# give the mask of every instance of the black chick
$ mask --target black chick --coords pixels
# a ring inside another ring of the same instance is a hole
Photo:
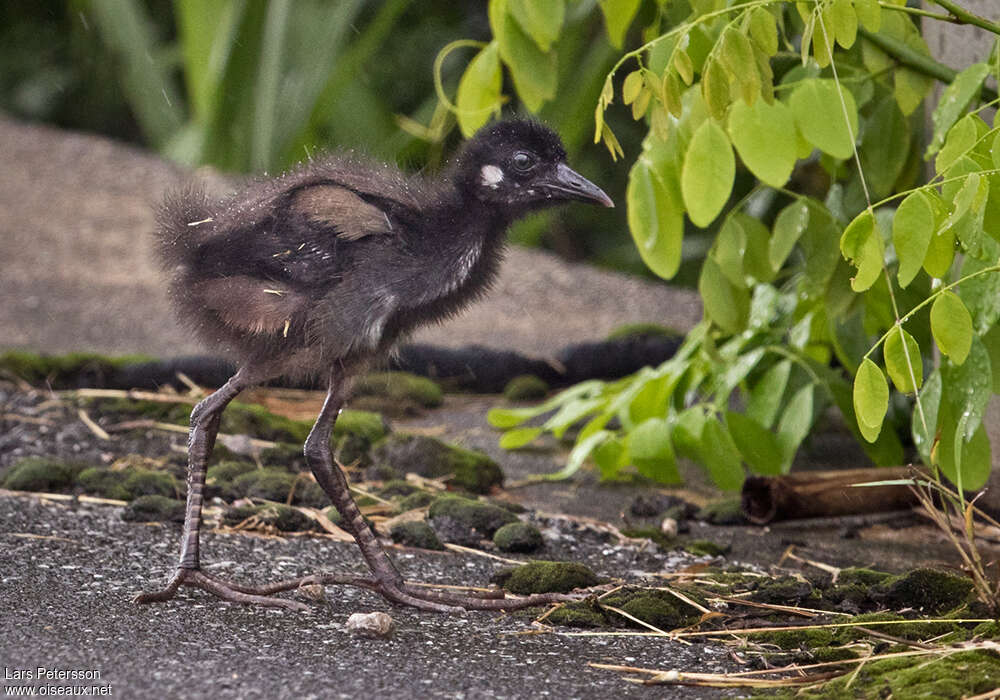
[[[449,171],[437,181],[403,174],[393,167],[341,155],[305,165],[278,178],[259,182],[221,205],[211,202],[203,190],[190,188],[169,196],[158,213],[158,253],[171,275],[170,294],[182,317],[203,339],[234,355],[240,369],[226,384],[195,407],[191,414],[187,505],[178,570],[163,591],[138,595],[137,602],[166,601],[182,584],[203,588],[226,600],[301,608],[301,604],[269,595],[307,583],[352,583],[372,588],[391,601],[431,610],[525,607],[557,598],[538,595],[516,600],[465,597],[430,592],[406,584],[361,516],[330,450],[331,429],[349,392],[350,379],[387,353],[402,335],[422,324],[439,321],[455,313],[483,294],[497,275],[508,224],[529,212],[572,199],[614,206],[607,194],[565,165],[566,154],[557,135],[537,122],[514,120],[487,125],[469,141]],[[257,588],[225,582],[205,574],[199,567],[199,531],[205,470],[224,407],[244,389],[278,375],[321,375],[329,382],[327,398],[304,446],[307,463],[360,547],[374,578],[318,575]]]

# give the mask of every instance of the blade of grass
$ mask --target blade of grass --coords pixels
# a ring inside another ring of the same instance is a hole
[[[184,120],[183,102],[172,82],[169,67],[164,59],[165,53],[153,30],[153,26],[142,4],[134,0],[90,0],[88,5],[93,22],[109,47],[119,58],[122,64],[120,80],[128,103],[145,137],[153,148],[160,148],[179,130]]]

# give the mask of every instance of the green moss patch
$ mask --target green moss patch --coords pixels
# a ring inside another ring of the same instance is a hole
[[[427,408],[439,407],[443,402],[443,392],[440,386],[430,379],[405,372],[392,371],[366,374],[355,383],[353,394],[357,397],[376,397],[397,404],[405,404]]]
[[[840,700],[844,698],[854,698],[866,700],[880,700],[884,698],[926,698],[941,699],[969,697],[986,693],[1000,687],[1000,657],[989,652],[977,650],[952,654],[935,658],[924,657],[887,659],[867,662],[857,674],[848,673],[819,687],[806,688],[766,696],[780,698],[806,698],[812,700]]]
[[[746,523],[742,511],[742,506],[740,498],[736,497],[713,502],[705,505],[694,515],[696,519],[718,525],[736,525]]]
[[[86,470],[86,465],[42,457],[29,457],[14,463],[7,471],[2,483],[4,488],[12,490],[36,492],[64,492],[70,490],[81,471]]]
[[[497,463],[483,453],[466,449],[425,436],[407,435],[391,435],[375,447],[373,459],[376,466],[392,468],[396,472],[402,474],[413,472],[428,478],[450,477],[446,483],[476,494],[488,494],[493,487],[502,485],[503,475]]]
[[[402,498],[399,502],[399,510],[402,512],[415,509],[428,507],[437,497],[432,493],[425,491],[418,491]]]
[[[968,577],[934,569],[924,568],[913,570],[901,575],[885,579],[878,587],[878,595],[889,607],[896,608],[912,607],[929,614],[939,614],[955,608],[967,602],[973,591],[974,584]]]
[[[444,546],[432,528],[424,521],[399,522],[391,527],[390,536],[394,542],[407,546],[433,550],[445,550]]]
[[[514,401],[533,400],[543,398],[547,395],[550,389],[549,384],[544,380],[535,375],[528,374],[517,376],[510,380],[505,386],[502,393],[507,400]]]
[[[446,495],[436,499],[430,504],[428,514],[433,526],[448,541],[465,542],[491,538],[502,525],[519,521],[515,515],[506,510],[494,505],[453,495]],[[451,532],[454,530],[466,532]]]
[[[722,556],[728,553],[731,548],[727,545],[720,545],[709,540],[691,540],[682,544],[684,551],[696,556]]]
[[[280,531],[291,532],[311,531],[317,529],[315,521],[297,509],[279,504],[267,504],[265,505],[251,505],[228,509],[223,513],[222,522],[230,526],[236,526],[251,518],[250,524],[274,528]]]
[[[159,495],[146,495],[137,497],[126,506],[121,515],[122,520],[142,522],[183,522],[185,513],[185,502]]]
[[[499,572],[493,580],[507,590],[517,594],[527,595],[537,593],[566,593],[577,588],[586,588],[598,584],[599,579],[590,568],[582,564],[573,562],[533,561],[524,565]]]
[[[503,525],[493,534],[493,541],[501,551],[516,553],[531,553],[540,549],[544,543],[541,532],[532,524],[519,521]]]
[[[81,472],[77,478],[77,484],[89,495],[128,501],[146,495],[155,495],[172,498],[182,496],[181,483],[169,473],[139,468],[112,469],[100,467],[92,467]]]
[[[328,504],[329,500],[319,485],[310,479],[303,478],[278,469],[254,469],[232,479],[232,491],[241,496],[259,498],[281,503],[287,501],[291,493],[293,504],[320,508]]]
[[[152,357],[141,355],[127,355],[112,357],[89,353],[73,353],[56,356],[43,355],[20,351],[11,351],[0,354],[0,370],[8,372],[32,384],[46,384],[56,389],[72,388],[80,386],[104,386],[107,378],[112,376],[125,366],[153,361]]]

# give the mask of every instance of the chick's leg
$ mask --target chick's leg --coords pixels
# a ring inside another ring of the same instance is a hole
[[[254,588],[225,582],[201,571],[199,554],[201,515],[207,462],[214,446],[223,410],[240,392],[251,384],[245,370],[241,369],[225,385],[196,405],[191,414],[188,450],[187,500],[178,568],[164,589],[154,592],[139,594],[134,600],[138,603],[163,602],[173,597],[181,585],[201,588],[227,601],[243,603],[254,603],[291,609],[306,609],[305,605],[296,602],[257,594]]]

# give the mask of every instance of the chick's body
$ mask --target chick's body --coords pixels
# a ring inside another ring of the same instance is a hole
[[[334,364],[353,365],[386,351],[403,334],[421,324],[445,319],[482,294],[495,277],[501,257],[506,216],[476,198],[466,201],[455,186],[435,186],[418,176],[404,176],[396,170],[348,156],[332,156],[276,179],[256,184],[225,202],[212,203],[203,192],[186,190],[167,200],[160,212],[160,256],[172,274],[170,292],[183,317],[205,340],[230,353],[241,363],[269,363],[284,374],[311,373]]]

